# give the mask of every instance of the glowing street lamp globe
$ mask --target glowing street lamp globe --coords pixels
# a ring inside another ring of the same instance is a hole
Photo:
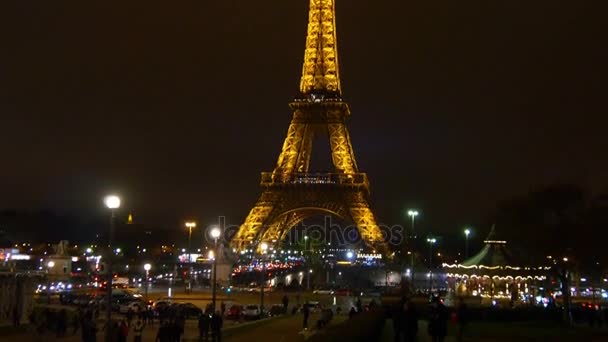
[[[348,259],[352,259],[354,255],[353,256],[353,252],[348,251],[346,255]]]
[[[147,263],[144,265],[144,270],[146,271],[150,271],[151,267],[151,264]]]
[[[121,201],[119,197],[115,195],[109,195],[104,198],[104,203],[108,209],[116,209],[120,207]]]
[[[467,237],[470,235],[471,231],[470,229],[466,229],[465,228],[464,233]]]
[[[212,238],[217,239],[219,238],[221,234],[221,230],[217,227],[216,227],[212,229],[211,230],[210,234]]]
[[[50,261],[47,263],[47,267],[49,268],[53,268],[55,266],[55,262],[54,261]]]

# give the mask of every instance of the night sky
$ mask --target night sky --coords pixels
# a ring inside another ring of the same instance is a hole
[[[306,32],[308,0],[201,0],[195,1],[2,1],[0,8],[0,209],[49,210],[82,217],[99,215],[103,211],[101,198],[113,190],[123,195],[125,211],[132,210],[139,221],[173,228],[188,216],[209,224],[217,215],[226,215],[230,223],[240,224],[258,196],[259,172],[273,170],[292,114],[286,104],[297,94]],[[484,220],[500,200],[528,192],[531,188],[558,182],[578,183],[593,193],[607,192],[606,85],[608,78],[605,9],[584,1],[519,1],[337,0],[337,14],[342,84],[353,115],[349,126],[360,170],[368,173],[372,183],[372,199],[380,221],[391,224],[404,222],[403,210],[408,207],[421,208],[420,227],[442,233]],[[314,160],[321,170],[330,157],[319,154]]]

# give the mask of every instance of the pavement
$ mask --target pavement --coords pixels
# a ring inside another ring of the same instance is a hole
[[[310,329],[303,331],[302,326],[302,314],[296,314],[276,317],[253,321],[246,321],[241,323],[232,321],[225,321],[223,332],[223,341],[234,342],[247,341],[247,342],[264,340],[265,341],[288,341],[292,342],[303,341],[308,337],[315,333],[314,326],[319,317],[319,314],[311,314],[309,321],[309,325]],[[81,341],[80,329],[75,334],[71,334],[71,328],[66,337],[58,337],[52,333],[37,334],[31,327],[26,326],[24,331],[14,333],[1,336],[0,340],[5,341],[32,342],[48,342],[52,341],[71,342],[76,342]],[[182,342],[191,342],[198,341],[198,329],[196,320],[187,320],[182,338]],[[145,342],[154,342],[159,326],[158,322],[144,328],[142,339]],[[347,316],[343,315],[335,317],[331,324],[337,324],[345,320]],[[100,330],[97,335],[97,341],[104,341],[104,332]],[[134,332],[130,331],[127,341],[132,341]]]

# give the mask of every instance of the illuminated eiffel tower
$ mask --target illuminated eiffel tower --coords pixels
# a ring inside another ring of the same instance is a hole
[[[346,123],[350,113],[348,104],[343,101],[340,82],[335,17],[335,0],[310,0],[308,29],[299,96],[289,105],[294,114],[276,166],[273,172],[262,173],[261,182],[262,194],[231,241],[231,246],[239,250],[258,245],[262,241],[270,244],[279,243],[286,237],[291,228],[307,218],[318,215],[332,215],[353,223],[357,228],[363,240],[369,247],[379,250],[385,250],[386,245],[369,203],[369,185],[367,175],[358,170]],[[314,173],[309,170],[313,142],[315,134],[323,134],[329,137],[334,173]]]

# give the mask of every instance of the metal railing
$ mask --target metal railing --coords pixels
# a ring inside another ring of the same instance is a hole
[[[368,179],[365,173],[348,174],[334,173],[289,173],[281,174],[269,172],[262,173],[261,182],[262,185],[284,184],[330,184],[339,185],[362,186],[368,186]]]

